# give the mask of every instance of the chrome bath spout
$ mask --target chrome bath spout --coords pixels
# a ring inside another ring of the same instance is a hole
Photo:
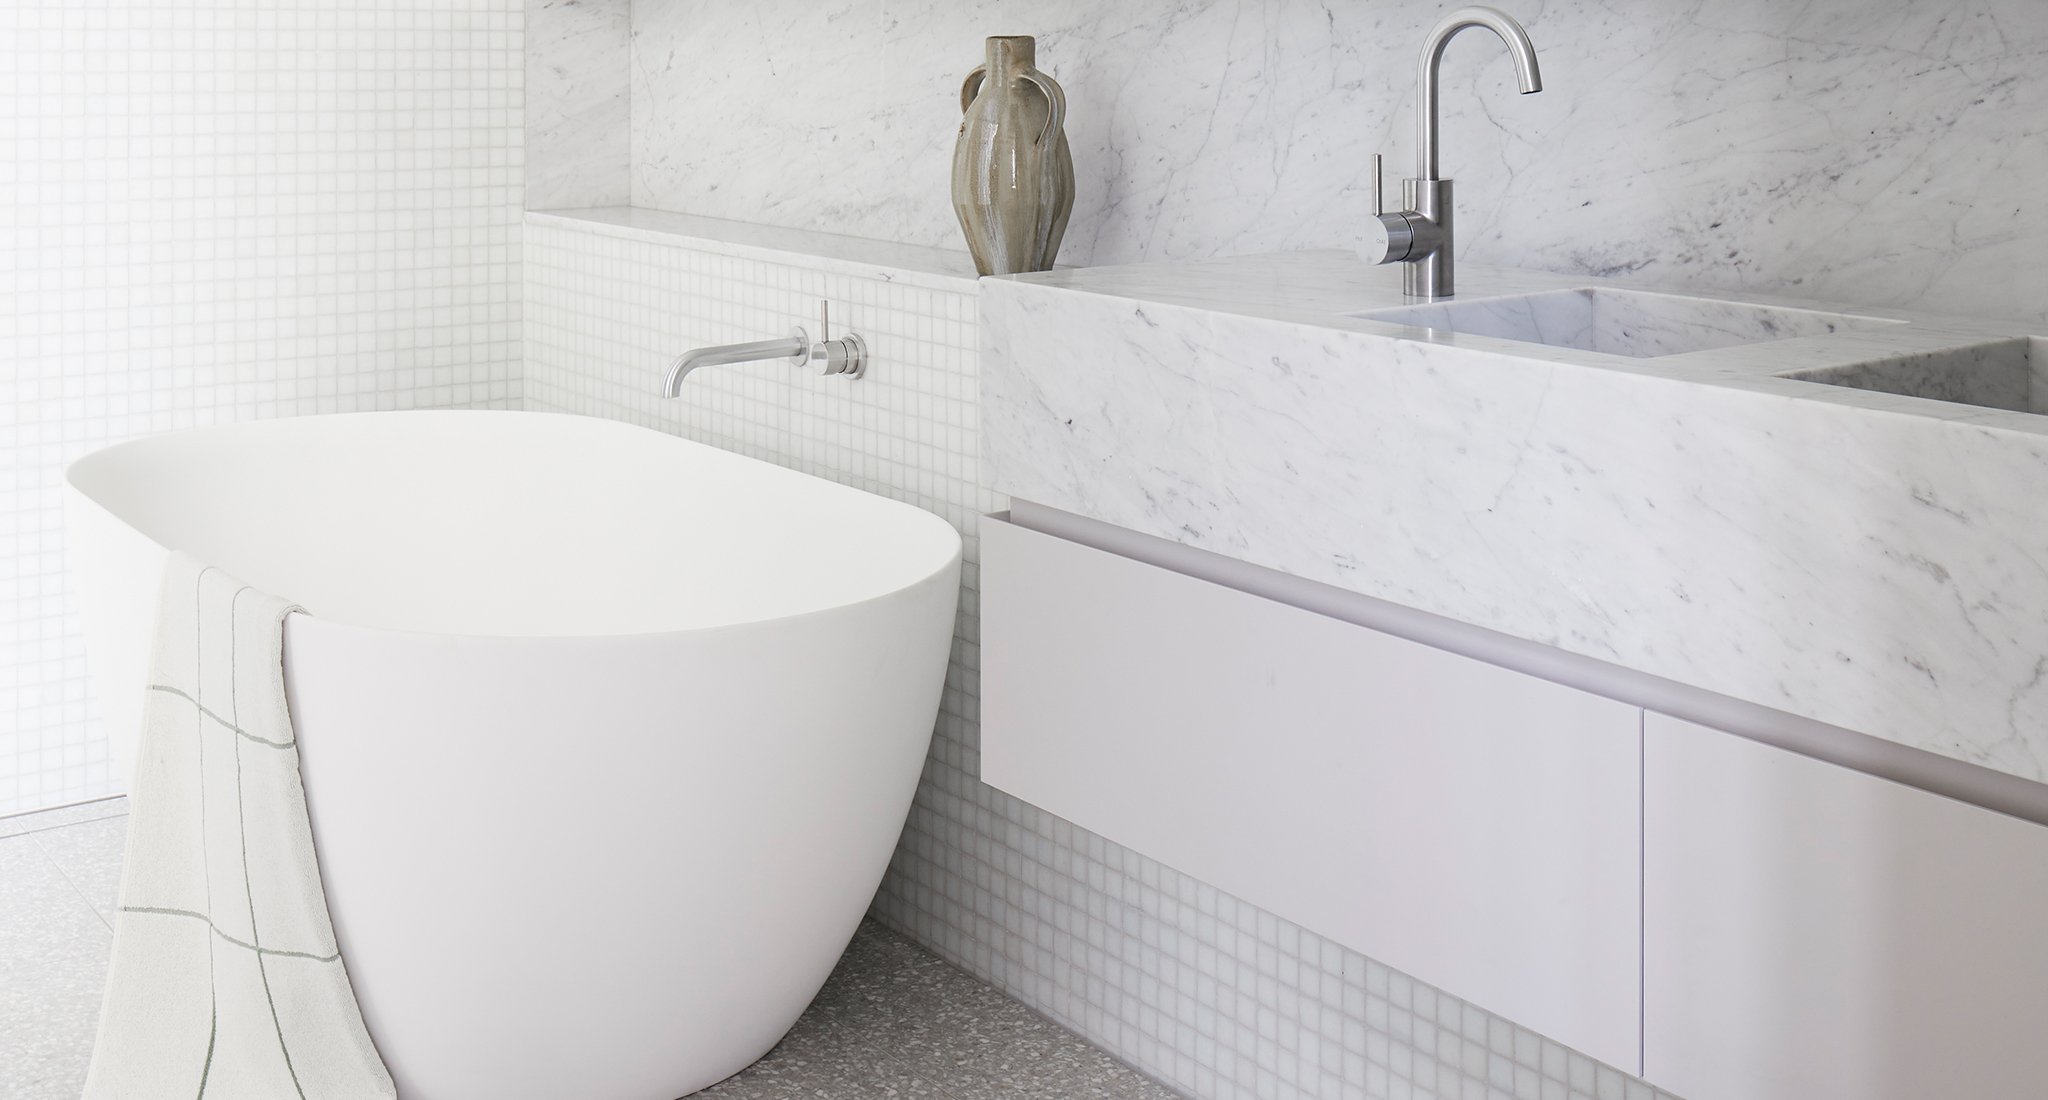
[[[1452,181],[1439,178],[1439,74],[1443,53],[1451,37],[1470,26],[1492,29],[1506,45],[1516,70],[1519,89],[1525,95],[1543,90],[1534,47],[1523,28],[1511,17],[1491,7],[1471,6],[1452,11],[1433,27],[1425,39],[1418,67],[1417,176],[1403,181],[1404,210],[1386,212],[1381,189],[1381,156],[1373,156],[1371,188],[1375,221],[1367,225],[1377,236],[1359,249],[1360,256],[1370,264],[1405,263],[1404,288],[1407,297],[1424,299],[1452,297],[1454,290],[1454,253]]]
[[[693,349],[678,356],[671,365],[661,394],[667,399],[680,396],[683,381],[691,371],[701,367],[785,358],[792,365],[817,364],[820,375],[843,375],[852,378],[863,377],[868,353],[864,340],[855,332],[838,339],[831,338],[828,303],[821,302],[821,340],[812,342],[803,327],[792,328],[789,338]]]
[[[810,342],[805,331],[798,327],[788,338],[694,349],[681,354],[672,362],[663,389],[663,396],[670,399],[679,396],[684,378],[692,371],[700,367],[748,362],[786,357],[793,365],[801,365],[809,359]]]

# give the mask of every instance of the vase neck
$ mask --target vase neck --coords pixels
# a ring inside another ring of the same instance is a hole
[[[1033,68],[1035,63],[1035,39],[1031,36],[991,36],[986,39],[986,58],[989,77],[1012,74]]]

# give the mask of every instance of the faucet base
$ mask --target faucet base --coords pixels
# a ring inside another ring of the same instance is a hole
[[[1426,218],[1435,227],[1427,251],[1411,251],[1404,274],[1404,293],[1408,298],[1425,300],[1452,297],[1454,293],[1454,265],[1451,245],[1453,208],[1451,179],[1410,179],[1403,180],[1403,195],[1407,210]]]

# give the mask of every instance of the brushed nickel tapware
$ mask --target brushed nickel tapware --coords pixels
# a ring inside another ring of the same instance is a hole
[[[1397,212],[1385,212],[1382,191],[1381,155],[1373,155],[1372,188],[1375,239],[1358,249],[1362,258],[1373,264],[1405,262],[1404,291],[1408,297],[1422,299],[1445,298],[1454,295],[1452,180],[1438,178],[1438,83],[1442,55],[1451,37],[1469,27],[1484,27],[1497,33],[1509,50],[1522,95],[1543,90],[1535,50],[1524,29],[1510,16],[1492,7],[1470,6],[1452,11],[1434,26],[1425,39],[1418,68],[1418,153],[1416,177],[1403,180],[1403,198],[1407,208]]]
[[[787,338],[693,349],[678,356],[672,363],[663,388],[663,397],[678,398],[684,378],[692,371],[700,367],[786,358],[791,365],[817,364],[819,375],[843,375],[856,379],[863,376],[867,360],[865,341],[855,332],[834,340],[830,335],[829,303],[821,301],[820,340],[813,342],[804,328],[795,326]]]
[[[978,270],[983,275],[1048,270],[1053,266],[1072,208],[1075,185],[1071,153],[1062,128],[1066,112],[1065,96],[1057,81],[1035,68],[1035,40],[1029,36],[994,36],[986,39],[987,63],[969,73],[960,92],[963,117],[957,137],[951,180],[952,201]]]

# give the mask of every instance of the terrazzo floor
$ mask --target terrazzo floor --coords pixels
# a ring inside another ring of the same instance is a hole
[[[695,1096],[720,1100],[925,1100],[999,1100],[1012,1097],[1171,1100],[1177,1095],[890,930],[865,921],[819,996],[780,1044],[757,1064]],[[76,1100],[80,1094],[95,1032],[112,933],[127,820],[125,800],[117,798],[0,820],[0,1096],[10,1100]]]

